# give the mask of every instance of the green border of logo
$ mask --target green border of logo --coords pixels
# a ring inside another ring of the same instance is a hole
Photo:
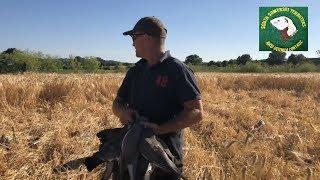
[[[288,51],[308,51],[308,7],[259,7],[259,51],[277,51],[281,52]],[[275,18],[279,17],[281,16],[285,16],[291,19],[297,29],[297,31],[293,36],[288,39],[281,38],[281,31],[277,29],[272,25],[270,21]]]

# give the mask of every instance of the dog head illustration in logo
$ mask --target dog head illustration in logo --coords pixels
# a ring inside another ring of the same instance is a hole
[[[277,29],[281,31],[281,35],[282,39],[287,40],[289,39],[298,31],[296,27],[290,18],[289,18],[285,16],[282,16],[275,18],[270,21],[273,26],[277,28]]]

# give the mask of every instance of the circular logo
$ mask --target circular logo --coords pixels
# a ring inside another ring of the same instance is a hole
[[[286,51],[308,51],[308,26],[307,17],[308,11],[307,7],[260,7],[259,10],[259,51],[279,51],[281,52]]]

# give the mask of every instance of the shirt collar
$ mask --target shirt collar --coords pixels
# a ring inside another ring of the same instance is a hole
[[[164,55],[161,57],[159,61],[160,61],[161,64],[165,59],[166,59],[170,57],[171,57],[170,51],[168,50],[166,51],[165,51]]]
[[[158,64],[162,63],[165,59],[172,57],[169,50],[167,50],[167,52],[166,50],[164,54],[159,60],[160,63]],[[136,65],[140,64],[144,65],[148,62],[147,61],[146,59],[140,59],[139,61],[135,63]]]

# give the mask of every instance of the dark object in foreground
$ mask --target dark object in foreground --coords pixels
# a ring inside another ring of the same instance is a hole
[[[123,128],[119,128],[107,129],[98,132],[96,136],[99,138],[100,142],[99,150],[96,152],[91,156],[70,161],[60,166],[54,168],[53,170],[55,173],[62,172],[69,170],[71,170],[78,169],[81,165],[85,165],[88,171],[91,171],[101,164],[107,162],[106,167],[106,171],[112,171],[113,166],[114,162],[119,160],[120,155],[121,151],[121,143],[123,138],[127,131],[128,127],[124,126]]]
[[[172,174],[177,177],[185,179],[175,164],[175,158],[170,151],[166,144],[156,137],[151,129],[143,127],[139,122],[140,122],[138,117],[135,122],[122,128],[106,129],[96,134],[100,141],[99,150],[90,157],[82,158],[81,161],[75,161],[78,163],[70,163],[71,161],[55,169],[57,172],[62,171],[75,169],[79,167],[83,164],[85,165],[88,171],[91,171],[101,164],[106,162],[106,169],[104,175],[104,179],[108,179],[113,173],[119,175],[120,180],[124,178],[124,173],[127,169],[131,179],[137,179],[137,163],[138,155],[140,154],[148,161],[151,168],[152,169],[157,167],[168,173]]]
[[[180,171],[174,163],[175,159],[169,149],[164,142],[159,139],[150,131],[147,130],[142,132],[142,136],[139,145],[139,151],[145,159],[146,159],[152,164],[166,172],[171,174],[175,176],[176,177],[181,177],[182,179],[186,179],[186,178],[182,176]]]
[[[85,164],[88,170],[88,171],[92,171],[95,168],[101,164],[105,162],[118,161],[120,156],[121,150],[121,143],[124,137],[128,130],[128,126],[125,126],[122,128],[107,129],[100,131],[97,135],[98,139],[99,137],[100,143],[99,150],[91,156],[86,158],[85,160]]]

